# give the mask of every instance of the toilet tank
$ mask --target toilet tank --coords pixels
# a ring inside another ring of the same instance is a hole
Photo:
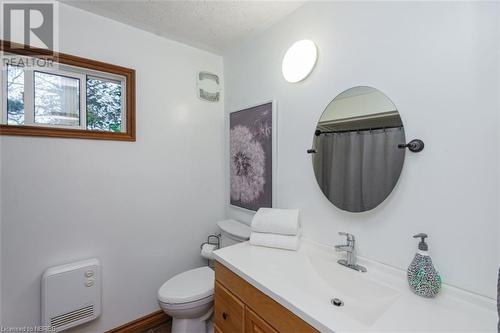
[[[249,240],[251,231],[250,226],[241,222],[231,219],[220,221],[216,223],[220,229],[221,233],[221,241],[220,248],[225,247]]]

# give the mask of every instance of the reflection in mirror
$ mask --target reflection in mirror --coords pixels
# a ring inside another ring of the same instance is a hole
[[[381,203],[392,191],[400,175],[404,161],[405,149],[398,148],[398,144],[405,143],[405,131],[398,110],[389,98],[375,88],[362,86],[349,89],[338,95],[327,107],[318,122],[314,136],[314,143],[313,166],[316,178],[322,191],[329,200],[340,209],[352,212],[361,212],[373,209]]]

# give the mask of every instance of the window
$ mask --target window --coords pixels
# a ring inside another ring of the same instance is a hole
[[[123,122],[122,119],[122,87],[121,82],[107,79],[92,77],[87,77],[87,88],[86,93],[87,103],[87,128],[94,130],[99,130],[117,132],[121,131]]]
[[[26,59],[38,59],[36,54],[17,54],[14,48],[3,46],[5,66],[1,72],[2,94],[2,115],[0,127],[0,135],[29,135],[135,141],[135,72],[130,69],[63,54],[57,54],[55,66],[30,67],[21,65],[27,63]],[[1,44],[11,45],[7,41]]]
[[[66,76],[35,71],[34,74],[34,123],[58,126],[78,127],[81,125],[80,118],[80,79]]]
[[[20,125],[24,124],[24,72],[22,68],[15,66],[7,65],[7,123],[13,125]]]

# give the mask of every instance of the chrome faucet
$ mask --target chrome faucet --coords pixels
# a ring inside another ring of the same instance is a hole
[[[347,240],[347,244],[343,245],[335,245],[335,250],[339,252],[344,250],[346,253],[346,259],[338,259],[338,263],[349,268],[362,272],[366,272],[367,271],[365,267],[356,264],[355,243],[355,239],[354,235],[344,232],[339,232],[339,235],[346,236]]]

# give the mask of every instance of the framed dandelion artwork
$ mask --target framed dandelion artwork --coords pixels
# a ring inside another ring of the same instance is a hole
[[[229,178],[230,186],[230,205],[254,211],[262,207],[273,207],[273,178],[275,147],[275,113],[273,101],[263,104],[229,113],[229,152],[230,174]]]

